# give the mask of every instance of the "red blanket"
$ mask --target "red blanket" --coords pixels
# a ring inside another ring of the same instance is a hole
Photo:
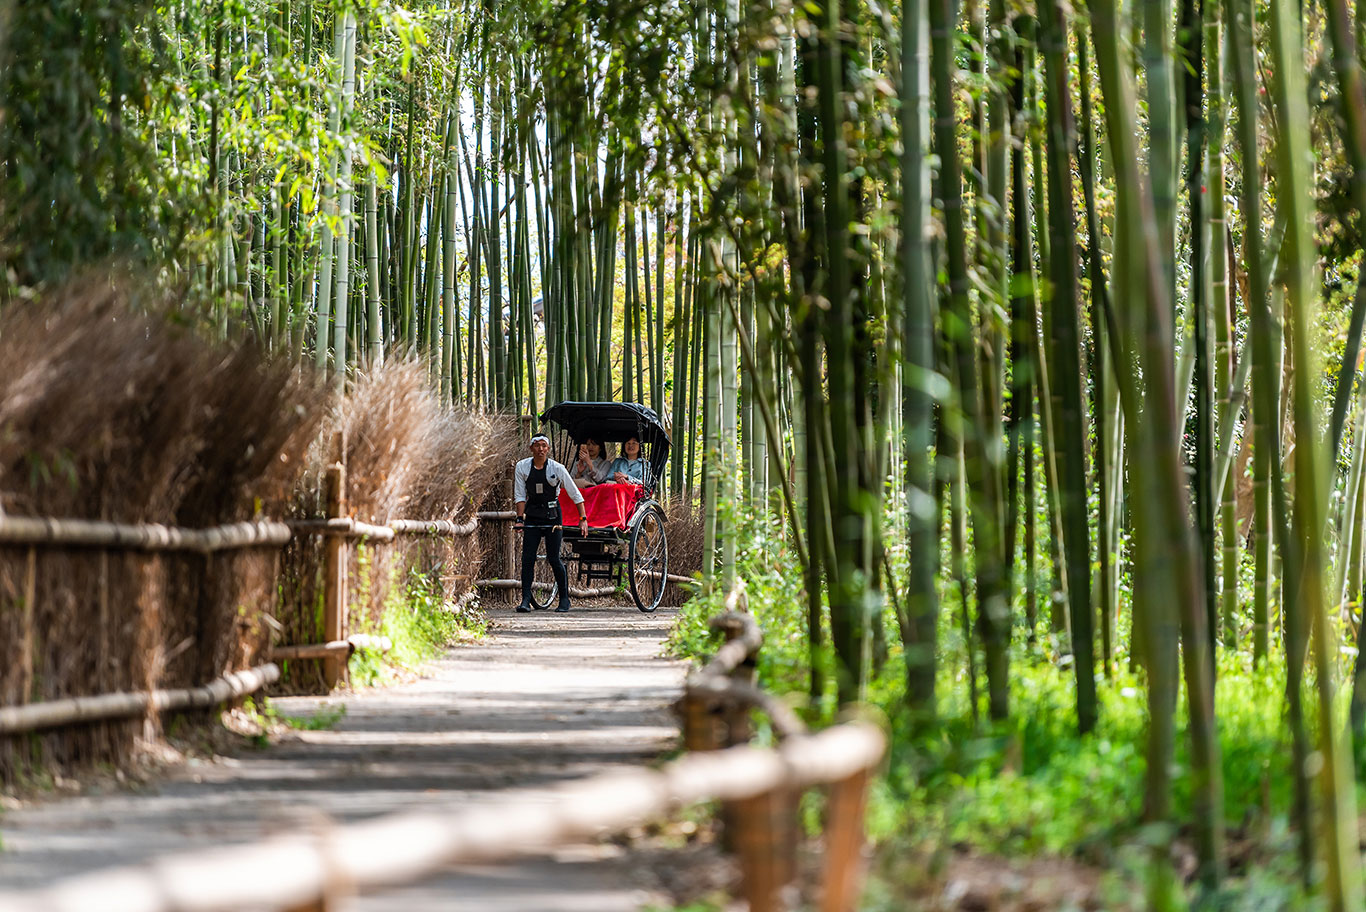
[[[582,489],[585,509],[590,527],[597,528],[612,527],[626,529],[636,504],[645,493],[641,485],[608,483]],[[577,522],[578,510],[562,487],[559,495],[563,519],[565,525],[573,525]]]

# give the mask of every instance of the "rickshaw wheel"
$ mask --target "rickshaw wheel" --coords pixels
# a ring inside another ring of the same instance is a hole
[[[629,542],[628,569],[631,593],[638,609],[646,613],[653,612],[659,605],[667,585],[668,549],[664,516],[658,505],[652,504],[637,517],[632,529]]]

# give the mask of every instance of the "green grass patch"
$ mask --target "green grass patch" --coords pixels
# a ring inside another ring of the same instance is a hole
[[[267,697],[262,696],[258,701],[250,696],[245,698],[243,709],[249,720],[264,728],[283,726],[294,730],[307,731],[318,731],[331,730],[346,714],[346,704],[323,704],[315,713],[305,716],[293,716],[280,712],[274,703]]]
[[[487,621],[474,595],[458,602],[446,601],[438,575],[411,569],[402,581],[390,580],[379,621],[373,628],[355,631],[387,637],[392,641],[392,650],[386,654],[364,649],[356,650],[348,664],[351,681],[358,686],[374,686],[384,683],[398,670],[412,671],[439,655],[446,647],[458,641],[483,638],[487,631]]]

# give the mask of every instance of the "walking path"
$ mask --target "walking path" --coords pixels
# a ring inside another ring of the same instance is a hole
[[[272,702],[284,716],[306,716],[342,701],[346,713],[330,730],[293,732],[278,744],[176,769],[169,778],[143,790],[59,800],[7,812],[0,819],[0,887],[32,886],[99,867],[134,862],[171,851],[243,841],[329,819],[347,821],[404,809],[458,808],[496,799],[498,789],[544,785],[650,761],[677,744],[677,726],[668,708],[681,691],[685,664],[658,657],[675,611],[643,615],[629,607],[589,607],[566,614],[497,612],[488,640],[450,651],[419,682],[333,698],[281,697]],[[624,912],[664,900],[650,894],[648,879],[612,845],[586,845],[497,866],[453,870],[422,884],[353,901],[353,910],[545,910]]]

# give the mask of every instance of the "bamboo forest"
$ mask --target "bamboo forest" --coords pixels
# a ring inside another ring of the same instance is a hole
[[[650,654],[703,661],[718,648],[707,620],[745,606],[764,633],[754,681],[813,729],[870,719],[886,733],[887,752],[868,785],[859,909],[1366,910],[1362,856],[1366,800],[1366,349],[1366,12],[1348,0],[625,0],[2,0],[0,29],[0,362],[0,500],[6,513],[187,525],[314,516],[324,481],[327,432],[335,419],[353,485],[399,485],[405,469],[354,455],[405,420],[432,427],[426,464],[490,523],[513,505],[491,493],[559,402],[637,403],[655,415],[672,445],[654,491],[671,536],[669,622]],[[145,427],[201,400],[181,386],[250,360],[258,379],[223,396],[204,445],[166,448],[157,475],[200,494],[176,501],[92,492],[144,484],[141,462],[115,469],[114,439],[43,391],[107,402],[138,385],[142,404],[79,411]],[[62,574],[26,545],[0,544],[0,674],[0,704],[104,692],[59,661],[60,639],[18,650],[21,611]],[[34,781],[35,770],[78,768],[86,740],[12,742],[0,726],[0,786]],[[383,511],[318,522],[474,517],[416,486]],[[492,596],[517,585],[515,564],[497,574],[440,564],[480,590],[488,633],[515,616]],[[142,691],[180,659],[170,625],[145,671],[98,681]],[[310,589],[267,622],[316,640]],[[380,604],[378,567],[358,545],[351,598]],[[164,331],[205,348],[201,367],[152,368],[188,342],[148,347]],[[648,908],[742,909],[726,891]],[[792,825],[814,837],[827,805],[808,794]],[[222,649],[188,684],[238,668]],[[252,459],[283,499],[242,481]],[[259,592],[281,606],[297,594],[269,577]],[[757,745],[782,736],[777,717],[755,721]],[[420,560],[394,557],[395,579],[418,579]],[[99,656],[124,633],[80,647]],[[187,654],[205,657],[207,621]]]

